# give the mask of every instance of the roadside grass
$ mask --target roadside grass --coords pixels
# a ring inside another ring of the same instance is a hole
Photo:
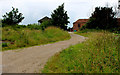
[[[87,29],[83,30],[76,32],[73,33],[86,37],[93,36],[95,34],[93,33],[91,32],[96,32],[94,33],[99,32],[104,32],[104,30],[100,30],[99,28],[99,30],[93,29]]]
[[[0,51],[2,51],[2,40],[1,42],[2,38],[2,28],[0,23]]]
[[[82,32],[83,31],[77,33],[77,34],[86,36],[90,39],[88,39],[84,42],[70,47],[64,50],[59,53],[55,54],[54,56],[49,59],[44,68],[42,71],[42,73],[118,73],[119,71],[119,62],[120,62],[118,54],[119,51],[117,50],[120,50],[120,36],[118,33],[116,36],[116,34],[105,31],[96,31]]]
[[[38,30],[32,29],[32,30],[28,28],[17,28],[7,27],[3,27],[2,30],[2,42],[3,40],[2,47],[2,51],[7,50],[19,48],[27,47],[31,46],[44,44],[51,43],[58,41],[70,39],[70,34],[67,33],[67,32],[60,29],[59,28],[51,27],[46,28],[44,31],[40,30]]]

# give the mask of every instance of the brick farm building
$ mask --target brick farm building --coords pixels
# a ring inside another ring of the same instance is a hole
[[[77,21],[73,23],[73,30],[74,32],[78,31],[81,27],[87,23],[89,19],[78,19]],[[117,21],[119,23],[117,23],[120,27],[120,18],[118,18]]]
[[[75,32],[79,30],[85,23],[86,25],[86,21],[87,23],[89,19],[78,19],[77,21],[73,23],[73,31]]]

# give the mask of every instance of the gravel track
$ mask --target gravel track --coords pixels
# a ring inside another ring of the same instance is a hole
[[[10,50],[2,52],[2,73],[36,73],[40,72],[40,71],[44,66],[48,59],[56,53],[59,52],[64,49],[69,47],[70,45],[74,45],[78,43],[82,43],[81,42],[85,41],[86,38],[82,36],[76,34],[70,33],[71,37],[71,39],[63,41],[60,41],[55,43],[43,45],[30,47],[27,48],[14,50]]]

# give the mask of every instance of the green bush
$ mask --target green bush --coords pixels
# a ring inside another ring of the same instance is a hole
[[[39,30],[41,29],[41,26],[37,24],[28,24],[26,27],[30,29],[34,29]]]
[[[89,39],[86,41],[82,43],[72,46],[71,46],[68,48],[59,53],[56,54],[51,58],[49,60],[42,71],[44,73],[118,73],[119,71],[119,61],[118,52],[119,48],[118,48],[120,44],[120,35],[116,35],[112,33],[104,31],[103,32],[99,31],[101,32],[91,32],[79,33],[77,34],[81,34],[85,36],[88,35]]]
[[[9,45],[6,43],[2,43],[2,47],[7,47]]]
[[[43,30],[48,27],[51,26],[52,26],[52,25],[51,21],[45,21],[41,23],[40,26],[42,30]]]
[[[44,30],[46,28],[50,26],[52,26],[51,23],[51,21],[46,21],[42,22],[39,26],[39,24],[29,24],[25,27],[32,29],[40,30]]]
[[[18,48],[32,46],[37,45],[50,43],[62,40],[68,39],[70,38],[70,34],[69,34],[66,32],[58,28],[53,27],[49,27],[47,28],[43,31],[39,29],[32,29],[32,30],[29,28],[24,27],[26,28],[19,28],[15,29],[12,27],[3,27],[2,30],[3,34],[2,32],[2,40],[12,42],[13,44],[6,45],[6,44],[1,48],[4,50],[13,49]],[[6,46],[8,47],[5,47]]]

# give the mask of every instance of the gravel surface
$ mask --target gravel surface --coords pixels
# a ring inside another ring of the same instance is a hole
[[[48,59],[56,53],[59,52],[64,49],[69,47],[70,45],[74,45],[78,43],[80,43],[84,41],[85,41],[85,37],[81,36],[76,34],[70,33],[71,37],[71,39],[63,41],[55,42],[57,43],[43,45],[30,47],[28,48],[14,50],[10,50],[2,52],[2,72],[5,73],[37,73],[42,71],[39,71],[43,68]]]

